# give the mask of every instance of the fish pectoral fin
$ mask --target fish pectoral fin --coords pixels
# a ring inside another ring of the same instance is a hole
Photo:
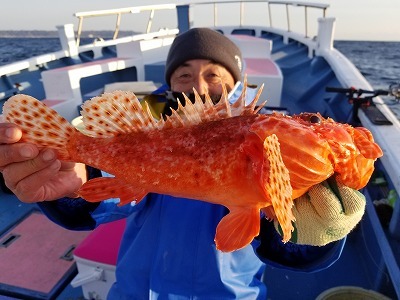
[[[276,217],[273,206],[271,205],[272,206],[268,206],[261,209],[261,210],[264,214],[266,218],[267,219],[271,221],[272,220],[276,219]]]
[[[217,249],[218,249],[224,252],[231,252],[242,248],[246,246],[259,234],[260,226],[260,213],[258,208],[241,207],[230,209],[230,213],[223,218],[218,225],[216,231],[215,241]]]
[[[382,156],[383,152],[379,145],[374,142],[374,139],[372,133],[367,129],[363,127],[356,127],[353,132],[354,136],[353,139],[355,144],[357,148],[365,158],[374,160]]]
[[[293,228],[292,221],[295,220],[292,210],[293,203],[289,172],[284,163],[281,154],[278,139],[276,135],[273,134],[267,137],[264,142],[264,161],[261,174],[262,183],[266,196],[272,204],[273,212],[270,207],[261,210],[266,213],[267,217],[277,219],[283,231],[283,241],[285,242],[290,239]]]
[[[120,200],[119,205],[123,205],[134,201],[138,202],[142,200],[147,193],[144,190],[138,189],[131,185],[117,178],[109,177],[98,177],[90,180],[83,185],[78,191],[78,195],[84,199],[89,202],[98,202],[112,198],[119,198]]]

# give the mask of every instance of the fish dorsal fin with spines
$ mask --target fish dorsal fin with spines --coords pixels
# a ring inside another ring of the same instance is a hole
[[[124,91],[116,91],[112,93],[105,93],[101,96],[95,97],[90,100],[85,102],[82,106],[82,115],[85,128],[83,132],[88,135],[99,137],[110,137],[119,134],[123,134],[153,129],[158,128],[160,124],[154,119],[148,107],[144,109],[137,98],[132,92]]]
[[[196,125],[205,122],[218,120],[243,115],[255,114],[259,111],[254,108],[261,93],[261,89],[258,93],[255,99],[246,107],[244,99],[246,92],[246,84],[238,101],[231,105],[228,100],[228,92],[222,83],[223,91],[222,96],[217,104],[213,104],[211,98],[206,93],[204,102],[194,89],[195,99],[193,103],[183,94],[186,103],[184,107],[178,100],[178,110],[172,110],[171,116],[167,116],[158,120],[154,118],[147,103],[143,107],[133,92],[125,91],[115,91],[112,93],[106,93],[85,102],[82,106],[82,115],[85,128],[83,132],[88,135],[98,137],[110,137],[121,134],[125,134],[135,132],[148,131],[166,128],[186,127]]]

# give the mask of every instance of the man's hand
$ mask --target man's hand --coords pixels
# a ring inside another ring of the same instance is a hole
[[[320,184],[314,186],[304,195],[294,200],[293,212],[296,219],[294,224],[295,230],[292,234],[291,242],[298,244],[304,244],[318,246],[322,246],[334,241],[344,238],[360,221],[364,213],[366,204],[365,197],[358,191],[345,186],[332,177]],[[275,227],[279,230],[277,222],[275,220]]]
[[[34,202],[54,200],[66,196],[72,196],[86,180],[85,166],[81,164],[62,162],[57,159],[55,151],[48,149],[43,149],[39,150],[35,145],[19,142],[22,136],[22,132],[15,125],[7,123],[0,123],[0,170],[3,174],[6,185],[21,201],[29,203]]]

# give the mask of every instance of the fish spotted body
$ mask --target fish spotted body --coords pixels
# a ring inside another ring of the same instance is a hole
[[[283,231],[283,241],[289,241],[295,220],[291,210],[293,199],[303,194],[312,186],[323,181],[335,173],[344,184],[357,189],[363,187],[368,181],[373,170],[373,163],[382,153],[369,131],[334,122],[317,114],[302,114],[291,117],[278,114],[258,115],[255,107],[258,97],[247,107],[244,103],[244,93],[234,105],[229,105],[225,92],[219,103],[214,106],[208,96],[204,103],[198,96],[193,104],[187,98],[185,107],[181,106],[167,119],[154,120],[148,107],[143,108],[133,93],[117,91],[84,102],[82,113],[85,130],[82,134],[55,112],[37,100],[27,95],[16,95],[9,99],[4,106],[5,119],[20,126],[23,132],[23,141],[34,143],[41,147],[49,147],[57,150],[60,159],[84,163],[112,174],[113,178],[96,178],[86,182],[78,192],[87,201],[100,201],[110,198],[120,198],[120,203],[138,202],[148,193],[158,193],[224,205],[230,211],[217,226],[215,241],[217,248],[223,251],[232,251],[245,247],[258,235],[260,227],[260,209],[269,219],[277,219]]]

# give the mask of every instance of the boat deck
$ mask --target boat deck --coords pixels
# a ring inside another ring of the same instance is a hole
[[[371,184],[363,191],[367,198],[367,211],[362,221],[349,236],[342,255],[338,262],[326,270],[311,274],[290,272],[267,267],[264,278],[268,288],[269,299],[314,299],[321,293],[327,289],[340,286],[356,286],[376,291],[394,299],[400,298],[400,232],[399,228],[400,206],[398,201],[390,225],[382,224],[382,214],[377,212],[373,201],[388,197],[388,190],[400,190],[398,140],[399,122],[392,121],[397,125],[390,128],[372,125],[364,117],[363,124],[371,130],[378,143],[384,146],[385,156],[377,161],[377,169],[388,177],[384,187]],[[46,56],[37,57],[0,68],[0,106],[12,95],[19,92],[31,95],[36,98],[66,102],[62,110],[68,106],[71,114],[77,114],[81,102],[102,92],[105,84],[117,82],[152,81],[158,85],[164,82],[165,56],[168,43],[157,49],[143,51],[143,61],[117,55],[122,45],[127,46],[125,53],[132,54],[132,49],[137,48],[138,42],[137,36],[128,40],[112,41],[79,47],[77,42],[75,53],[69,57],[65,55],[71,48]],[[284,30],[270,26],[239,26],[213,27],[227,35],[244,34],[258,39],[258,43],[266,45],[266,41],[272,45],[271,51],[256,59],[270,59],[279,68],[281,87],[280,107],[292,114],[303,112],[318,112],[339,122],[352,123],[352,106],[348,102],[345,94],[326,92],[325,87],[355,87],[369,90],[368,84],[357,70],[353,70],[351,64],[329,45],[330,38],[325,38],[324,34],[331,34],[333,30],[332,18],[325,18],[326,5],[296,2],[294,6],[314,6],[323,10],[322,29],[315,38],[308,38],[307,27],[305,34],[295,32],[288,28]],[[0,237],[4,250],[12,241],[8,235],[13,228],[33,212],[39,212],[37,205],[21,203],[12,195],[0,189]],[[82,288],[71,288],[69,277],[51,293],[48,298],[67,299],[83,299]],[[183,31],[189,28],[189,11],[193,4],[177,6],[179,29]],[[178,30],[156,32],[158,38],[147,36],[147,43],[171,40]],[[53,80],[47,87],[57,93],[50,98],[51,93],[45,90],[46,85],[43,80],[51,81],[56,73],[63,73],[64,79],[81,78],[68,85],[72,80]],[[103,64],[118,57],[125,62],[129,61],[128,66],[115,67]],[[59,92],[64,89],[54,85],[61,83],[68,87],[67,92],[75,91],[74,97],[66,96],[61,99]],[[0,298],[18,297],[17,293],[3,287]],[[268,1],[268,5],[273,4],[293,5],[285,1]],[[264,77],[261,80],[269,82],[268,92],[277,85]],[[63,42],[74,42],[66,35],[61,37]],[[90,12],[88,16],[102,14],[102,11]],[[26,272],[26,265],[21,265],[21,271]],[[26,290],[24,295],[18,298],[27,298]],[[128,12],[137,13],[137,8]],[[250,50],[260,50],[257,46]],[[176,8],[168,6],[168,10]]]
[[[72,288],[70,282],[77,274],[76,264],[71,260],[72,250],[88,233],[67,231],[53,223],[41,214],[36,204],[28,204],[20,202],[14,195],[0,190],[1,203],[0,208],[0,269],[10,271],[3,273],[0,277],[0,299],[83,299],[82,288]],[[47,227],[51,231],[42,231]]]
[[[363,220],[348,237],[343,253],[339,260],[328,269],[315,273],[300,273],[286,270],[282,270],[268,266],[264,274],[264,280],[267,284],[269,299],[314,299],[320,294],[328,289],[343,286],[354,286],[376,291],[388,296],[395,298],[398,287],[393,287],[390,278],[389,270],[384,266],[389,262],[382,261],[389,258],[382,257],[380,248],[375,236],[371,232],[375,229],[370,225],[379,221],[372,200],[368,198],[366,215]],[[11,227],[15,224],[15,220],[21,220],[30,213],[37,210],[37,205],[22,203],[13,195],[0,190],[0,197],[2,201],[0,208],[1,221],[0,234],[2,240]],[[72,276],[66,278],[64,284],[59,286],[59,290],[55,292],[57,299],[83,299],[82,288],[73,288],[69,283],[77,273],[75,269]],[[395,256],[388,259],[397,259],[397,265],[400,254],[400,242],[391,239],[391,249],[396,249]],[[0,294],[11,296],[6,290],[1,290]],[[21,272],[28,271],[24,268]]]

